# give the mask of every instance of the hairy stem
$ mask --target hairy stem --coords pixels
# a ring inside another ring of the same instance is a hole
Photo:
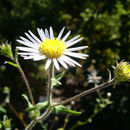
[[[38,117],[29,124],[25,130],[31,130],[34,125],[39,121],[41,121],[47,117],[51,112],[52,108],[52,103],[53,105],[52,100],[52,90],[53,84],[52,83],[52,79],[54,76],[54,67],[53,62],[50,66],[49,70],[49,74],[48,79],[49,79],[48,84],[48,96],[47,94],[48,100],[48,107],[46,111],[39,117]]]
[[[48,86],[48,96],[47,94],[48,99],[48,103],[51,107],[52,103],[52,90],[53,84],[52,83],[52,79],[54,76],[54,67],[53,63],[50,65],[48,79],[49,79]]]
[[[49,106],[42,116],[39,117],[32,121],[31,122],[27,127],[25,130],[31,130],[36,123],[43,120],[44,119],[51,113],[51,108],[53,107]]]
[[[19,72],[20,72],[22,76],[28,91],[30,99],[31,99],[31,102],[34,107],[35,104],[34,99],[32,93],[27,79],[18,61],[17,60],[15,61],[18,66]],[[36,112],[34,110],[35,116],[36,119]]]
[[[108,81],[105,83],[98,86],[85,91],[81,93],[66,100],[53,105],[53,107],[56,106],[65,104],[78,99],[84,96],[92,93],[100,89],[102,89],[109,86],[114,84],[116,80],[115,79],[111,79],[113,80]]]
[[[109,86],[114,84],[116,80],[114,79],[111,80],[106,82],[106,83],[100,85],[91,89],[85,91],[79,94],[64,101],[60,102],[56,104],[50,104],[53,102],[51,101],[52,95],[52,81],[50,81],[52,78],[54,74],[53,71],[52,72],[50,71],[53,70],[53,65],[50,67],[51,69],[49,72],[51,72],[49,78],[49,83],[50,83],[49,87],[48,96],[48,103],[49,107],[47,109],[44,114],[34,120],[29,124],[25,130],[31,130],[32,128],[37,122],[42,120],[46,118],[51,112],[52,108],[56,106],[65,104],[78,99],[84,96],[94,92],[100,89],[102,89]]]

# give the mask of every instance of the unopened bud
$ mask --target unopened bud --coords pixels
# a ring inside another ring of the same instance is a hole
[[[112,94],[110,93],[112,92],[108,92],[106,96],[107,96],[108,100],[110,98]]]
[[[114,69],[114,74],[117,81],[126,81],[130,82],[130,64],[127,62],[122,61],[119,63],[117,63],[117,65]]]

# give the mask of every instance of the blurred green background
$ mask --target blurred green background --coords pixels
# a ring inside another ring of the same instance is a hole
[[[86,60],[77,60],[82,64],[82,68],[77,67],[75,68],[70,68],[66,73],[62,81],[63,85],[61,87],[57,87],[54,91],[54,99],[57,101],[70,97],[87,89],[93,86],[93,84],[89,85],[87,79],[89,73],[92,67],[98,71],[99,75],[103,77],[101,82],[105,82],[108,78],[108,74],[107,67],[112,71],[113,70],[111,66],[115,65],[116,61],[124,59],[130,62],[130,0],[1,0],[0,5],[0,43],[7,41],[11,44],[13,49],[19,44],[15,41],[21,36],[25,36],[24,33],[30,30],[38,36],[36,29],[37,27],[40,28],[47,29],[51,26],[53,27],[56,37],[63,26],[67,27],[66,28],[66,32],[70,30],[73,32],[69,38],[80,34],[85,39],[77,45],[85,45],[90,46],[82,53],[87,53],[90,57]],[[113,130],[117,129],[130,130],[130,87],[129,83],[119,83],[116,88],[112,89],[111,87],[102,91],[102,95],[105,96],[108,91],[111,92],[112,96],[111,99],[114,103],[108,106],[93,119],[92,123],[77,127],[76,129],[85,130]],[[21,95],[25,92],[27,94],[26,88],[18,71],[14,68],[8,65],[4,66],[4,61],[8,59],[0,55],[0,103],[2,104],[6,95],[3,92],[3,87],[8,86],[11,90],[10,96],[10,100],[12,104],[18,112],[22,112],[27,123],[30,123],[27,113],[23,111],[27,106],[26,102]],[[36,102],[45,100],[47,89],[47,78],[46,73],[44,69],[44,61],[35,62],[31,61],[25,61],[19,56],[19,61],[30,83],[31,88]],[[92,94],[83,98],[75,103],[73,109],[84,112],[79,116],[73,117],[72,115],[69,119],[69,122],[66,127],[66,130],[70,128],[75,124],[77,120],[83,121],[92,114],[94,107],[95,102],[96,94]],[[23,129],[23,126],[7,105],[5,107],[7,111],[7,115],[12,119],[12,127],[15,128]],[[55,124],[52,129],[57,129],[64,125],[64,120],[65,115],[57,115],[59,119]],[[45,121],[48,125],[49,130],[49,124],[52,124],[55,118],[55,114],[53,114]],[[4,113],[0,111],[0,119],[2,120]],[[41,130],[40,126],[37,125],[34,129]],[[63,71],[61,68],[61,72]]]

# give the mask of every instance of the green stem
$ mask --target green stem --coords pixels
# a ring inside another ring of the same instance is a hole
[[[46,118],[51,112],[52,107],[50,105],[45,112],[44,112],[42,116],[39,117],[32,121],[31,122],[27,127],[25,130],[31,130],[36,123]]]
[[[97,89],[97,94],[101,102],[103,103],[103,99],[102,96],[99,89],[98,91]],[[95,82],[94,87],[97,87],[99,85],[96,83]]]
[[[48,90],[48,97],[47,95],[48,99],[48,103],[51,107],[52,103],[52,87],[53,89],[52,79],[54,76],[54,67],[53,62],[50,66],[49,70],[49,74],[48,79],[49,77]]]
[[[82,122],[83,121],[77,121],[75,125],[70,128],[70,130],[75,130],[75,128],[79,127],[77,126],[85,125],[91,121],[89,120],[91,120],[104,108],[102,108],[97,112],[95,114],[95,112],[86,120]]]
[[[54,64],[52,63],[49,68],[49,75],[48,79],[49,77],[48,88],[48,96],[47,94],[48,100],[48,107],[46,111],[39,117],[38,117],[29,124],[25,130],[31,130],[34,125],[38,122],[44,119],[51,113],[52,107],[52,87],[53,89],[52,79],[54,76]]]
[[[51,80],[54,75],[54,70],[53,66],[54,68],[53,64],[52,64],[49,71],[50,72],[49,75],[49,83],[48,98],[48,104],[49,106],[43,115],[37,118],[30,123],[25,130],[31,130],[34,125],[39,121],[43,120],[44,119],[50,114],[53,107],[55,106],[62,105],[67,103],[78,99],[84,96],[94,92],[100,89],[102,89],[109,86],[114,84],[115,83],[115,79],[113,79],[107,82],[96,87],[85,91],[71,98],[66,100],[53,105],[52,102],[52,98],[51,100],[52,96],[52,82]]]

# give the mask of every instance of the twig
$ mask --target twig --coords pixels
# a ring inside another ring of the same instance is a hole
[[[56,106],[65,104],[78,99],[84,96],[92,93],[100,89],[106,88],[107,87],[115,83],[115,81],[117,80],[113,79],[109,81],[108,81],[105,83],[98,86],[85,91],[81,93],[66,100],[53,105],[53,107]]]
[[[24,126],[25,127],[27,127],[27,125],[24,120],[22,115],[22,118],[21,116],[16,110],[10,102],[6,103],[8,104],[10,108],[19,119]]]
[[[34,107],[35,104],[34,99],[32,93],[27,79],[18,61],[17,60],[15,61],[18,66],[18,68],[22,76],[28,91],[30,99],[31,99],[31,102]],[[34,109],[35,117],[36,119],[36,113]]]
[[[31,130],[32,128],[37,122],[42,120],[46,118],[51,112],[52,108],[56,106],[65,104],[72,101],[76,100],[86,95],[94,92],[100,89],[102,89],[111,85],[115,83],[116,80],[114,79],[110,80],[112,81],[107,81],[107,82],[94,88],[87,90],[71,98],[64,101],[60,102],[56,104],[52,104],[52,106],[49,104],[48,103],[49,106],[43,115],[37,118],[30,123],[25,130]],[[47,92],[49,93],[47,94],[51,96],[51,94],[48,94],[51,92]],[[47,98],[50,100],[51,100],[51,97]],[[53,82],[48,82],[51,83]],[[51,90],[50,88],[49,90]]]

